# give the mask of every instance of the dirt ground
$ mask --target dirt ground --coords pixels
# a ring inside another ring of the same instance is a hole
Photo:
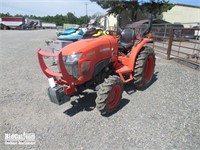
[[[45,30],[19,31],[9,30],[7,31],[0,31],[0,108],[1,112],[0,117],[0,149],[4,150],[9,149],[42,149],[55,150],[59,149],[68,150],[108,150],[159,149],[175,149],[196,150],[200,148],[200,73],[197,71],[179,64],[173,61],[168,61],[161,58],[157,57],[155,72],[154,81],[150,87],[144,91],[136,91],[132,84],[126,84],[120,105],[116,112],[110,117],[102,117],[95,107],[95,101],[96,94],[91,92],[84,92],[85,96],[81,98],[72,98],[71,101],[60,106],[50,102],[46,92],[49,85],[46,77],[42,72],[39,66],[36,53],[39,48],[49,50],[45,43],[46,39],[55,39],[56,35],[55,30]],[[5,144],[5,134],[19,134],[24,133],[35,133],[35,145],[9,145]]]

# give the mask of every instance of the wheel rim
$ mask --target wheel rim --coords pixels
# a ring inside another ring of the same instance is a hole
[[[119,100],[120,99],[121,89],[120,85],[115,85],[117,86],[113,87],[108,96],[108,105],[109,109],[111,109],[115,107]]]
[[[149,56],[147,60],[146,61],[144,73],[146,74],[144,74],[145,80],[149,81],[151,78],[153,73],[154,67],[154,57],[153,56]]]

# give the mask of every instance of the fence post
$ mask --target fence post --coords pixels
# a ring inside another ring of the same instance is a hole
[[[171,51],[172,45],[174,35],[174,31],[172,26],[170,29],[170,31],[169,40],[167,52],[167,60],[171,59],[170,58]]]

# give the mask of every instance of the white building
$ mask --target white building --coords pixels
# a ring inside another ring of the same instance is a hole
[[[196,23],[200,23],[200,6],[196,6],[181,4],[176,4],[172,9],[168,11],[163,13],[162,15],[162,19],[169,22],[174,23],[181,23],[185,26],[183,27],[192,27],[196,25],[198,24]]]
[[[175,6],[170,10],[166,12],[162,13],[162,15],[158,18],[168,22],[173,23],[180,23],[184,25],[184,27],[188,27],[188,28],[199,25],[200,23],[200,6],[196,6],[181,4],[175,4]],[[106,18],[106,28],[112,30],[117,28],[117,16],[111,15],[107,15]],[[128,23],[129,22],[130,24],[130,20],[126,20],[129,18],[125,16],[123,13],[122,17],[123,15],[122,21],[123,19],[123,25]],[[145,15],[139,15],[138,17],[138,21],[139,20],[145,19]],[[101,21],[101,25],[103,26],[104,25],[104,21]],[[129,14],[127,11],[127,15]],[[105,19],[103,18],[102,18],[103,20]]]

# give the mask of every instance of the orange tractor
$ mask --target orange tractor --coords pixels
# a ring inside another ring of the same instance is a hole
[[[136,37],[135,33],[133,29],[126,29],[122,31],[120,39],[113,36],[107,35],[97,38],[81,40],[68,45],[60,50],[58,54],[46,52],[40,49],[37,51],[40,65],[43,72],[51,81],[51,87],[48,88],[48,94],[51,101],[59,105],[64,103],[72,96],[80,93],[89,88],[97,90],[96,106],[102,115],[109,115],[116,109],[122,97],[123,87],[124,83],[132,82],[137,89],[142,90],[146,88],[150,85],[153,76],[155,63],[155,54],[152,48],[148,46],[148,42],[152,44],[153,40],[146,37],[151,29],[151,19],[149,22],[148,28],[142,33]],[[46,65],[43,59],[43,56],[52,57],[58,57],[58,65],[59,71],[55,72],[49,69]]]

